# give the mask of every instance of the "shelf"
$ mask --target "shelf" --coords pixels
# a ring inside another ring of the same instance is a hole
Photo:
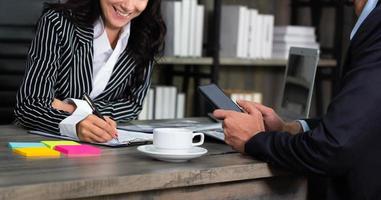
[[[220,58],[220,66],[259,66],[284,67],[287,63],[287,59],[258,59],[254,60],[252,59],[230,58]],[[159,60],[158,64],[163,65],[212,65],[213,61],[211,57],[193,58],[195,57],[164,57]],[[335,67],[338,63],[332,59],[321,59],[319,62],[319,67]]]

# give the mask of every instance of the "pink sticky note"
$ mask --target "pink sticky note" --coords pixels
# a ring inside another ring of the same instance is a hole
[[[100,149],[89,145],[85,145],[81,144],[83,145],[56,145],[54,149],[64,154],[69,157],[88,156],[93,156],[100,155],[101,151]]]

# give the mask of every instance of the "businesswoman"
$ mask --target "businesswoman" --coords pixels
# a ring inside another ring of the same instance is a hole
[[[160,10],[161,0],[69,0],[63,4],[48,4],[39,21],[36,34],[29,51],[25,76],[17,96],[17,104],[15,108],[16,123],[30,129],[39,130],[72,137],[83,141],[94,142],[106,142],[117,136],[116,121],[127,121],[136,118],[142,107],[142,103],[149,87],[153,64],[157,56],[162,52],[164,44],[165,25],[162,19]],[[92,114],[92,108],[82,99],[84,94],[88,94],[102,115],[107,116],[104,120]]]

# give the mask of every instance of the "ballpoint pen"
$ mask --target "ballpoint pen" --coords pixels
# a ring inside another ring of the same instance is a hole
[[[106,120],[98,110],[96,107],[96,106],[91,99],[85,92],[83,95],[83,99],[87,102],[93,111],[93,114],[105,121],[106,121]],[[117,136],[113,139],[115,139],[119,142],[118,143],[120,142],[118,138],[118,136]]]

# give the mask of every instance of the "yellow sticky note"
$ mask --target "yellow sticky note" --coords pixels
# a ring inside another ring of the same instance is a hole
[[[61,141],[41,141],[41,143],[42,143],[51,149],[54,149],[55,146],[60,145],[80,145],[79,143],[72,141],[63,140]]]
[[[53,150],[47,147],[29,147],[25,148],[17,148],[13,149],[13,152],[20,155],[27,157],[60,157],[60,152]]]

